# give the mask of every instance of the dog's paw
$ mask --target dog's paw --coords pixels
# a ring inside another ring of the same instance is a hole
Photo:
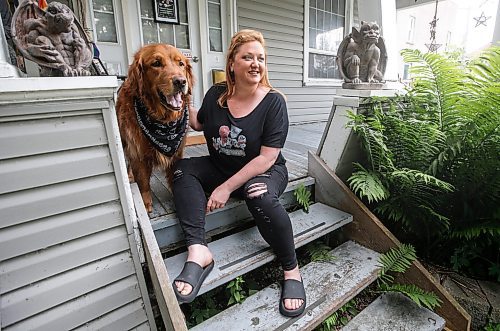
[[[148,213],[151,213],[153,210],[153,205],[152,198],[150,192],[141,192],[141,195],[146,209]]]
[[[128,167],[127,171],[128,175],[129,182],[131,183],[135,182],[134,176],[132,171],[131,167]]]

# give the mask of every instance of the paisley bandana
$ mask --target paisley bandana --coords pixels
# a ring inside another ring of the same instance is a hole
[[[158,151],[169,157],[176,153],[186,132],[189,120],[188,109],[187,103],[184,109],[181,117],[165,124],[158,122],[148,116],[148,111],[146,107],[139,98],[134,98],[134,107],[138,123],[143,132],[148,139]]]

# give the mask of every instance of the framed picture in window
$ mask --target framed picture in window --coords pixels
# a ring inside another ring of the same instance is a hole
[[[153,6],[155,15],[154,18],[155,22],[164,23],[176,24],[180,24],[179,17],[179,11],[178,0],[153,0]]]

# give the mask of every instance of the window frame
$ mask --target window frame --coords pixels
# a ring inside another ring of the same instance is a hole
[[[141,46],[145,46],[142,22],[143,19],[150,20],[154,23],[156,27],[156,31],[157,43],[160,43],[160,33],[159,24],[172,25],[172,29],[174,41],[175,44],[177,44],[175,26],[187,26],[188,31],[189,35],[189,48],[183,48],[173,45],[180,50],[183,51],[192,50],[192,42],[191,38],[192,34],[191,31],[191,27],[189,23],[191,19],[190,14],[188,7],[188,1],[186,0],[186,8],[188,23],[181,22],[179,13],[179,24],[165,23],[160,23],[155,21],[153,17],[143,17],[141,14],[141,5],[140,0],[136,0],[136,3],[138,11],[139,26],[139,30],[141,41]],[[182,1],[184,0],[179,0]]]
[[[225,49],[224,30],[224,26],[222,14],[222,7],[223,5],[222,0],[217,3],[215,1],[211,0],[206,0],[206,9],[207,7],[206,14],[206,25],[207,29],[206,33],[207,43],[207,51],[208,53],[219,54],[223,54]],[[221,22],[221,26],[220,28],[216,27],[211,27],[210,25],[210,21],[208,9],[210,3],[214,4],[219,6],[219,17]],[[216,29],[220,31],[221,35],[221,42],[222,50],[220,51],[212,51],[210,48],[210,29]]]
[[[337,56],[332,52],[315,49],[309,47],[309,10],[310,0],[304,0],[304,34],[303,55],[304,53],[303,61],[304,65],[303,70],[303,86],[328,86],[341,87],[344,79],[338,79],[312,78],[308,77],[309,71],[309,53]],[[344,11],[345,18],[344,27],[344,34],[351,30],[353,19],[353,0],[346,0]]]
[[[90,10],[92,26],[93,38],[94,42],[105,45],[111,45],[116,46],[116,45],[120,46],[121,44],[121,37],[120,32],[118,27],[118,23],[116,13],[116,0],[112,0],[113,10],[112,12],[115,26],[116,36],[117,41],[116,42],[104,41],[99,41],[97,35],[97,28],[95,22],[95,17],[94,13],[97,12],[101,13],[110,14],[111,12],[104,11],[98,10],[94,10],[93,3],[93,1],[89,1]]]

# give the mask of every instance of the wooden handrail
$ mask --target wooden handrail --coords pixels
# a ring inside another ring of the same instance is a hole
[[[131,189],[139,225],[141,231],[143,244],[149,271],[153,285],[154,290],[161,314],[162,318],[167,330],[182,331],[187,331],[185,319],[172,288],[172,283],[169,278],[165,264],[163,259],[147,214],[140,192],[136,183],[132,183]]]

